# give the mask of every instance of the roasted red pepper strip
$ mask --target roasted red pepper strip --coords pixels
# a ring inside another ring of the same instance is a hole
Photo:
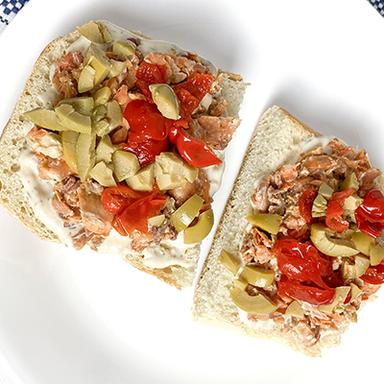
[[[300,197],[299,202],[299,210],[300,214],[304,219],[307,222],[305,223],[309,225],[311,224],[313,220],[312,215],[312,206],[315,199],[317,195],[317,190],[314,188],[309,188],[304,191]]]
[[[360,230],[376,238],[380,236],[384,229],[384,196],[378,189],[373,189],[366,194],[363,201],[361,205],[356,209],[355,214],[357,225]]]
[[[359,277],[365,282],[371,284],[375,284],[375,285],[384,283],[384,263],[382,263],[376,266],[370,266],[364,275],[363,275]]]
[[[309,242],[301,243],[293,239],[286,239],[282,240],[278,240],[272,249],[277,258],[278,266],[281,273],[290,279],[300,282],[311,282],[322,288],[326,289],[330,288],[322,281],[322,276],[326,276],[332,273],[332,265],[331,261],[325,258],[321,257],[319,251]]]
[[[208,167],[206,166],[221,164],[222,160],[218,158],[210,148],[202,141],[189,135],[184,129],[174,127],[169,131],[169,136],[170,140],[174,143],[179,153],[184,160],[190,165],[197,168]]]
[[[166,66],[164,65],[152,64],[147,62],[143,60],[138,67],[136,74],[136,85],[140,90],[149,102],[152,103],[152,99],[151,94],[149,90],[149,84],[164,83],[166,82]]]
[[[331,303],[334,298],[335,294],[335,289],[331,288],[324,289],[316,287],[308,286],[304,285],[299,282],[291,280],[282,279],[278,284],[278,293],[280,297],[285,298],[290,298],[307,302],[315,305],[326,304]]]
[[[342,191],[333,193],[331,198],[328,203],[325,222],[327,227],[339,233],[343,232],[349,228],[349,222],[343,218],[344,211],[343,207],[345,200],[355,192],[355,190],[351,188]]]

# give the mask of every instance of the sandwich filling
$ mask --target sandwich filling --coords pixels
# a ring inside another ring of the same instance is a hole
[[[217,72],[211,64],[193,53],[183,51],[171,44],[153,41],[101,22],[90,22],[78,28],[81,36],[53,65],[50,78],[52,87],[40,96],[46,107],[25,112],[24,118],[34,124],[27,136],[27,146],[20,160],[22,183],[35,205],[37,214],[46,225],[52,224],[61,239],[79,249],[87,245],[93,249],[107,251],[109,247],[123,253],[132,252],[145,255],[151,267],[163,268],[173,264],[184,265],[183,253],[203,240],[209,233],[213,225],[212,196],[220,183],[223,166],[223,152],[240,122],[229,109],[229,102],[223,90],[223,82],[236,84],[241,80],[239,76]],[[177,252],[164,263],[160,247]]]
[[[301,155],[297,162],[280,166],[274,173],[263,178],[258,184],[252,196],[252,210],[246,218],[248,225],[242,240],[238,255],[231,254],[223,250],[219,259],[234,275],[233,285],[230,292],[231,298],[238,308],[241,320],[254,325],[280,326],[283,332],[292,333],[306,347],[313,346],[332,332],[343,330],[349,322],[356,321],[357,312],[362,303],[370,298],[384,281],[384,251],[382,235],[384,228],[384,196],[377,186],[380,171],[372,167],[365,151],[358,151],[335,138],[326,145],[319,146]]]

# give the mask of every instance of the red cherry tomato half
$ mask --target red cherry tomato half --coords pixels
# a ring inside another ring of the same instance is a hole
[[[382,263],[376,266],[370,266],[364,275],[363,275],[359,277],[365,282],[371,284],[375,284],[375,285],[384,283],[384,263]]]
[[[355,192],[355,190],[351,188],[342,191],[333,193],[331,198],[328,203],[325,222],[327,227],[339,233],[343,232],[349,228],[349,222],[343,218],[344,211],[343,207],[345,200]]]
[[[367,193],[364,197],[362,204],[356,209],[355,214],[357,225],[360,230],[376,238],[380,236],[384,229],[384,196],[378,189],[373,189]]]
[[[315,305],[326,304],[331,303],[334,298],[335,294],[335,289],[331,288],[324,289],[305,285],[299,282],[290,280],[282,279],[278,284],[278,293],[280,297],[285,298],[292,298],[298,300],[304,301]]]
[[[312,206],[315,199],[317,195],[317,190],[314,188],[309,188],[304,191],[300,197],[299,202],[299,210],[300,214],[304,219],[308,225],[312,223],[313,219],[312,218]]]
[[[328,286],[323,281],[322,276],[326,276],[332,273],[332,262],[328,259],[321,257],[319,251],[309,242],[301,243],[293,239],[286,239],[282,240],[278,240],[272,249],[277,258],[278,266],[281,273],[290,279],[299,281],[300,282],[311,282],[324,289],[328,289]]]

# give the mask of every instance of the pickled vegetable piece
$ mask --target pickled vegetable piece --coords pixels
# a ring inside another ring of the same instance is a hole
[[[248,222],[268,232],[269,233],[273,234],[277,234],[279,231],[282,220],[281,216],[276,214],[262,213],[257,213],[255,214],[249,214],[247,217]]]
[[[89,48],[85,57],[84,62],[86,66],[90,66],[95,70],[94,77],[94,82],[93,87],[95,87],[101,83],[108,75],[110,71],[111,66],[109,61],[106,57],[104,52],[96,46],[91,44]]]
[[[110,78],[116,77],[120,75],[127,67],[126,63],[124,62],[119,61],[115,60],[111,60],[111,67],[110,72],[108,76]]]
[[[363,275],[367,270],[370,264],[370,260],[364,256],[358,255],[354,257],[354,263],[353,265],[345,263],[342,266],[342,270],[343,278],[346,280],[350,279],[351,280],[355,279]]]
[[[361,289],[356,285],[352,283],[350,284],[351,288],[351,301],[352,301],[359,297],[362,293]]]
[[[163,214],[155,216],[154,216],[148,219],[148,224],[152,226],[158,227],[162,225],[164,223],[165,219],[165,215]]]
[[[327,200],[323,195],[319,194],[318,194],[315,199],[313,203],[312,210],[312,217],[322,217],[326,216],[327,205],[328,201]]]
[[[99,105],[103,105],[107,103],[111,97],[112,93],[111,89],[109,87],[105,86],[96,91],[94,95],[93,96],[95,105],[97,106]]]
[[[77,173],[76,146],[79,134],[79,133],[72,131],[65,131],[61,133],[62,142],[63,146],[63,155],[64,159],[68,166],[73,172]]]
[[[89,40],[94,43],[101,44],[107,43],[111,41],[111,36],[107,28],[104,24],[95,22],[96,21],[91,21],[77,28],[80,33]]]
[[[58,131],[64,131],[67,129],[62,125],[61,125],[59,120],[55,112],[47,109],[38,108],[24,113],[23,118],[33,123],[39,127],[44,128],[51,130]]]
[[[370,264],[373,266],[379,265],[384,259],[384,248],[378,244],[372,244],[370,248],[370,254],[369,252],[370,258]]]
[[[208,236],[213,226],[214,220],[214,215],[212,209],[210,209],[200,214],[198,221],[196,224],[185,229],[184,234],[184,244],[192,244],[201,242],[204,238]]]
[[[102,161],[101,161],[94,166],[90,172],[89,175],[100,184],[103,186],[110,187],[116,186],[116,183],[114,179],[112,170]]]
[[[301,319],[304,318],[304,311],[302,307],[299,302],[295,301],[291,302],[285,311],[285,314],[288,315]]]
[[[110,130],[110,125],[107,119],[101,119],[101,120],[95,123],[94,124],[94,130],[98,137],[103,137],[109,134]]]
[[[81,133],[78,138],[76,148],[76,156],[77,168],[79,176],[81,181],[85,181],[88,177],[91,170],[95,164],[95,157],[96,135],[93,133],[89,134],[85,133]]]
[[[126,184],[127,182],[128,186],[135,190],[140,191],[152,191],[153,187],[154,179],[154,164],[151,164],[141,169],[134,175],[126,179]]]
[[[248,282],[248,283],[261,288],[266,288],[270,286],[274,281],[275,275],[275,271],[266,269],[265,268],[252,265],[246,265],[240,275],[240,279],[241,278]]]
[[[333,239],[327,234],[326,227],[322,224],[313,224],[311,227],[311,234],[310,238],[318,250],[326,255],[336,257],[348,257],[356,255],[360,252],[353,247],[352,243],[346,240],[337,239]]]
[[[113,152],[112,159],[114,171],[118,181],[122,181],[135,174],[140,168],[140,166],[137,158],[134,154],[121,150]]]
[[[341,185],[341,189],[344,190],[351,188],[355,190],[356,192],[359,188],[359,183],[356,176],[355,172],[353,172],[347,176],[344,180]]]
[[[222,248],[218,261],[224,266],[231,272],[235,275],[238,271],[241,265],[241,262],[239,258],[228,252],[223,249]]]
[[[278,307],[274,304],[262,294],[259,294],[255,296],[251,296],[245,291],[235,287],[233,287],[230,292],[231,298],[235,305],[246,312],[250,314],[268,314],[274,312]]]
[[[55,108],[55,111],[61,125],[70,130],[81,133],[85,133],[90,134],[92,128],[91,121],[91,117],[83,115],[75,111],[75,109],[71,105],[63,104]]]
[[[191,197],[174,212],[171,216],[171,223],[175,228],[178,233],[186,229],[199,214],[200,210],[203,205],[204,201],[201,197],[195,194]]]
[[[93,89],[95,84],[95,80],[96,72],[94,68],[89,65],[85,65],[80,74],[78,82],[78,92],[81,93],[87,92]]]
[[[178,99],[175,93],[171,87],[167,84],[151,84],[149,87],[150,93],[151,91],[152,98],[161,114],[165,117],[174,120],[176,120],[180,118],[179,112],[180,108]]]
[[[374,238],[362,232],[354,232],[351,237],[352,241],[354,244],[355,248],[361,252],[362,253],[368,256],[370,255],[370,248],[373,243],[374,245]]]
[[[338,306],[343,304],[347,297],[351,289],[351,287],[347,286],[340,286],[342,287],[337,287],[335,290],[335,295],[334,299],[331,304],[320,305],[318,308],[321,312],[329,314],[331,314]]]
[[[120,106],[116,100],[112,100],[114,101],[111,101],[106,104],[107,112],[107,117],[109,120],[109,129],[112,130],[122,124],[122,117],[123,119],[122,111]]]
[[[96,149],[96,162],[104,161],[107,164],[111,162],[112,160],[112,155],[116,149],[113,145],[109,136],[107,135],[102,138],[99,142]]]
[[[66,99],[63,100],[58,103],[58,106],[65,104],[71,105],[75,110],[76,111],[83,115],[90,116],[92,113],[94,106],[94,101],[92,97],[88,97],[84,96],[82,97],[78,97]]]
[[[129,57],[135,54],[136,47],[134,43],[130,41],[115,41],[112,47],[113,53],[119,56],[124,57]]]

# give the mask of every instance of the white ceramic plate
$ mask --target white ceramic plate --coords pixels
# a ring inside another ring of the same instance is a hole
[[[308,383],[377,381],[382,364],[383,296],[363,309],[358,324],[350,327],[340,347],[327,351],[322,359],[307,358],[275,342],[247,338],[226,330],[198,325],[190,319],[191,292],[180,292],[133,268],[118,258],[83,252],[77,253],[58,245],[41,242],[1,209],[0,216],[0,348],[14,373],[24,383],[52,384],[189,383]],[[383,167],[384,117],[383,111],[384,21],[365,0],[263,0],[245,1],[169,0],[157,1],[89,0],[75,1],[32,0],[0,37],[1,106],[0,111],[0,127],[4,126],[22,89],[35,59],[49,41],[91,18],[101,18],[195,50],[221,67],[242,74],[251,83],[242,112],[243,123],[229,148],[223,187],[214,207],[218,218],[228,196],[250,136],[262,111],[273,103],[282,105],[313,127],[327,134],[339,136],[349,143],[367,148],[375,165]],[[210,239],[205,242],[204,253],[208,250]]]

